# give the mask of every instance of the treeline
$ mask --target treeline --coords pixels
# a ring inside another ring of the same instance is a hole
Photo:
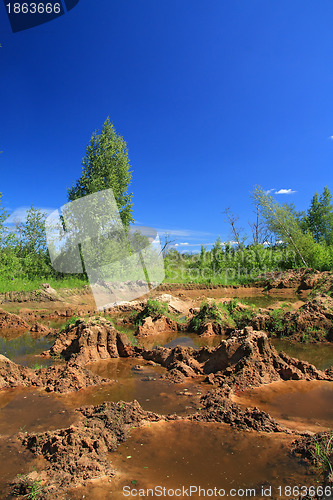
[[[212,284],[245,284],[265,273],[298,267],[298,262],[294,251],[280,244],[269,248],[260,244],[245,246],[238,248],[229,244],[223,245],[219,237],[210,251],[206,247],[202,245],[200,253],[195,254],[187,253],[182,253],[173,248],[168,251],[164,259],[166,274],[166,281],[177,282],[194,282]]]
[[[246,244],[247,237],[243,229],[238,227],[238,217],[228,208],[223,211],[231,231],[231,242],[223,243],[219,237],[210,251],[203,245],[199,254],[182,253],[171,247],[165,252],[166,281],[184,282],[229,283],[241,284],[248,282],[258,276],[269,272],[300,267],[310,267],[322,271],[333,270],[333,215],[332,196],[327,186],[321,194],[315,193],[306,212],[298,212],[293,204],[279,204],[275,198],[257,185],[251,195],[254,203],[256,218],[250,225],[252,236],[250,243]]]
[[[87,283],[86,274],[71,275],[59,273],[52,267],[46,244],[46,237],[45,226],[46,214],[32,206],[27,212],[25,222],[13,222],[9,225],[5,223],[9,215],[2,205],[2,196],[0,192],[0,292],[11,290],[23,290],[38,287],[40,283],[46,280],[56,286],[78,286]],[[80,177],[67,192],[68,201],[71,202],[87,195],[111,188],[116,201],[122,223],[126,228],[134,221],[132,215],[132,193],[128,193],[132,175],[130,167],[126,142],[116,131],[112,123],[107,117],[100,133],[93,132],[87,145],[85,155],[82,161],[82,173]]]
[[[58,281],[63,281],[67,276],[54,270],[51,264],[46,242],[45,221],[47,215],[40,210],[32,206],[27,210],[26,217],[24,222],[12,222],[6,225],[6,221],[9,215],[2,205],[2,193],[0,193],[0,292],[19,289],[29,289],[39,285],[44,280],[52,281],[53,284]],[[85,275],[73,275],[68,281],[74,285],[78,286],[81,282],[86,282]]]
[[[202,245],[200,253],[181,253],[173,247],[166,248],[164,254],[166,282],[194,282],[236,284],[246,283],[260,275],[274,271],[302,267],[310,267],[323,271],[333,269],[333,215],[332,196],[327,186],[321,195],[314,194],[307,212],[298,212],[294,206],[289,204],[280,204],[268,193],[257,186],[253,191],[252,196],[256,209],[256,220],[250,224],[252,235],[250,243],[246,244],[245,234],[237,225],[237,219],[228,208],[225,212],[231,231],[231,242],[223,243],[219,237],[211,249]],[[2,204],[2,195],[0,192],[0,291],[32,288],[47,280],[55,286],[57,282],[63,286],[76,286],[87,283],[85,274],[69,276],[55,271],[51,264],[46,242],[45,226],[46,214],[33,206],[27,211],[25,221],[6,224],[8,214]]]

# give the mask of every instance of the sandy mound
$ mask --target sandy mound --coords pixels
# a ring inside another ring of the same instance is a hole
[[[19,316],[15,314],[9,313],[2,309],[0,309],[0,330],[15,329],[29,330],[29,326],[27,322]]]
[[[37,379],[36,375],[33,370],[16,364],[4,356],[0,354],[0,389],[3,389],[17,387],[26,387],[37,384]]]
[[[72,360],[81,365],[91,362],[109,358],[126,357],[132,355],[132,346],[126,335],[118,332],[111,323],[104,318],[92,318],[87,321],[79,320],[73,325],[69,325],[66,329],[58,334],[53,345],[50,350],[50,355],[55,356],[60,356],[67,360]]]
[[[137,337],[145,337],[156,334],[164,332],[176,331],[179,329],[177,322],[165,316],[162,315],[155,318],[150,317],[150,316],[144,319],[142,325],[138,326],[136,334]]]
[[[264,286],[266,290],[292,289],[298,292],[314,290],[324,292],[333,291],[333,273],[330,271],[321,272],[310,268],[300,268],[298,269],[291,269],[284,272],[276,272],[270,273],[259,283]]]
[[[49,392],[57,392],[62,393],[69,392],[110,381],[109,379],[104,379],[93,373],[81,366],[73,363],[68,363],[40,369],[36,371],[16,364],[4,356],[0,355],[0,389],[5,389],[17,387],[39,387]]]
[[[312,364],[287,356],[283,351],[279,354],[269,340],[266,333],[259,331],[254,331],[250,326],[242,330],[235,330],[234,335],[227,340],[222,340],[219,346],[212,348],[203,347],[197,350],[187,347],[179,347],[171,348],[156,347],[152,350],[136,347],[135,351],[145,359],[154,361],[166,367],[169,371],[168,376],[173,381],[182,381],[186,377],[193,377],[206,374],[208,381],[222,385],[229,384],[241,387],[257,386],[279,380],[333,380],[332,374],[329,370],[325,372],[318,370]]]
[[[253,328],[267,331],[272,333],[277,332],[277,336],[290,336],[301,341],[304,337],[310,340],[321,341],[333,341],[333,298],[324,294],[317,294],[314,298],[295,310],[289,311],[281,311],[280,315],[276,316],[268,309],[262,309],[261,312],[252,318],[249,323]]]
[[[59,491],[76,485],[90,479],[114,475],[109,458],[108,453],[116,450],[118,444],[125,441],[130,428],[139,426],[146,422],[158,421],[164,417],[143,410],[137,401],[129,403],[106,403],[93,407],[84,407],[79,410],[82,414],[84,421],[65,429],[35,434],[19,434],[20,441],[35,455],[43,457],[47,462],[46,470],[39,473],[43,498],[48,499],[54,498]],[[24,494],[28,493],[29,478],[20,477],[12,484],[13,492]]]
[[[229,397],[230,391],[227,390],[217,389],[201,397],[200,404],[203,410],[195,414],[190,417],[191,420],[206,422],[223,422],[242,430],[253,430],[263,432],[289,432],[286,428],[282,426],[266,412],[256,408],[242,408],[236,403],[231,401]]]

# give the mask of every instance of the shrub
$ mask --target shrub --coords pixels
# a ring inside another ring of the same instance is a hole
[[[199,312],[192,317],[189,324],[189,329],[195,332],[199,331],[203,326],[210,322],[215,323],[220,325],[228,323],[229,324],[233,322],[231,318],[226,318],[228,315],[227,311],[223,305],[218,304],[214,301],[210,302],[204,302],[201,304]]]
[[[134,315],[133,320],[134,325],[142,325],[144,319],[148,317],[155,318],[162,315],[169,315],[168,308],[168,304],[164,302],[160,302],[152,299],[148,299],[146,304],[142,311]]]

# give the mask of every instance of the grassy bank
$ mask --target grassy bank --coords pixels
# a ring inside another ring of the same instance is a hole
[[[9,281],[0,278],[0,293],[4,293],[14,291],[23,292],[27,292],[40,289],[41,285],[44,283],[48,283],[52,288],[57,289],[62,289],[66,288],[68,289],[81,288],[90,283],[84,278],[85,277],[80,278],[72,276],[68,276],[70,277],[56,279],[54,278],[36,278],[31,280],[27,279],[13,279]]]

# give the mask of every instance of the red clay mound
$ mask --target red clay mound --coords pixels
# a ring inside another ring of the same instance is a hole
[[[19,439],[34,455],[43,457],[47,462],[46,470],[38,474],[41,481],[41,498],[52,499],[60,492],[91,479],[115,475],[110,463],[109,453],[116,450],[118,444],[126,440],[130,428],[139,426],[146,422],[158,421],[164,418],[156,414],[143,410],[137,401],[129,403],[120,402],[116,403],[109,402],[101,405],[86,407],[79,409],[85,420],[65,429],[35,434],[19,434]],[[29,478],[20,477],[12,483],[13,492],[23,494],[29,493]]]
[[[68,326],[64,331],[58,334],[53,345],[50,350],[50,355],[63,357],[66,361],[71,360],[78,364],[84,365],[90,362],[119,357],[129,357],[132,353],[132,346],[126,335],[120,333],[113,327],[112,323],[101,317],[102,318],[92,318],[87,321],[79,320],[73,325]]]
[[[9,313],[2,309],[0,309],[0,330],[15,329],[29,330],[29,326],[27,322],[19,316],[15,314]]]
[[[231,401],[229,396],[230,392],[219,388],[201,397],[200,404],[203,410],[191,416],[190,420],[206,422],[224,422],[238,429],[245,430],[254,430],[260,432],[289,432],[289,430],[282,426],[277,421],[264,411],[254,408],[242,408],[236,403]]]
[[[307,302],[296,310],[288,311],[281,311],[280,315],[278,318],[269,310],[261,310],[261,312],[249,320],[249,324],[256,329],[260,329],[277,334],[279,336],[286,336],[291,337],[296,340],[303,340],[303,337],[312,341],[333,341],[333,299],[328,295],[317,293],[315,297]]]
[[[177,347],[172,349],[157,347],[151,350],[135,347],[137,353],[147,360],[151,360],[160,364],[168,369],[168,377],[174,381],[180,381],[187,377],[193,377],[206,374],[208,381],[222,385],[227,384],[232,385],[236,384],[241,387],[257,386],[279,380],[333,380],[332,374],[329,370],[325,372],[318,370],[311,364],[288,356],[283,352],[279,354],[271,343],[266,333],[259,331],[254,331],[250,326],[242,330],[235,330],[234,335],[227,340],[222,340],[218,347],[212,348],[205,347],[197,350],[187,347]]]
[[[178,330],[178,326],[177,322],[165,316],[162,315],[155,318],[148,317],[143,320],[143,324],[138,327],[136,334],[137,337],[145,337],[156,334],[164,332],[176,331]]]
[[[0,354],[0,389],[4,389],[18,387],[28,387],[37,383],[37,379],[36,375],[34,371],[30,369],[16,364],[4,356]]]
[[[70,363],[43,368],[36,371],[16,364],[4,356],[0,355],[0,389],[5,389],[17,387],[39,387],[49,392],[57,392],[62,393],[69,392],[110,381],[109,379],[105,379],[98,376],[81,366]]]
[[[267,289],[265,290],[292,289],[297,292],[314,290],[326,293],[333,290],[333,273],[330,271],[321,272],[311,268],[301,268],[297,269],[291,269],[283,272],[274,272],[269,274],[260,283]]]

